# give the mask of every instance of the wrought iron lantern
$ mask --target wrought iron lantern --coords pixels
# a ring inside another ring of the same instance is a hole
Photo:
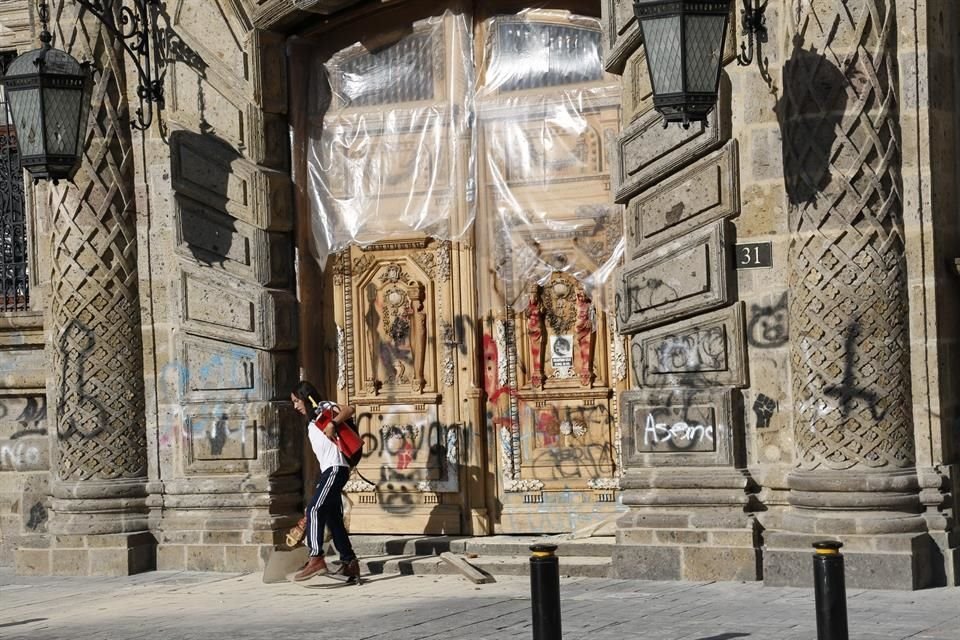
[[[724,44],[732,0],[634,0],[634,13],[640,25],[653,92],[654,108],[663,116],[665,123],[680,122],[686,129],[693,122],[705,122],[710,112],[716,106]]]
[[[81,63],[65,52],[52,47],[52,36],[48,28],[49,14],[46,1],[38,0],[37,4],[42,27],[40,48],[22,55],[10,64],[5,75],[0,81],[5,87],[17,134],[22,167],[30,172],[35,182],[50,178],[55,184],[62,179],[72,179],[79,164],[86,138],[92,86],[92,77],[89,62]],[[148,130],[153,120],[154,107],[162,110],[164,105],[163,81],[169,37],[159,23],[161,0],[133,0],[125,4],[123,0],[71,0],[90,14],[118,40],[133,62],[139,84],[136,91],[140,104],[129,124],[133,129]]]
[[[43,29],[40,38],[42,46],[20,56],[10,64],[3,79],[19,147],[21,166],[31,174],[35,182],[48,178],[56,183],[62,179],[72,179],[84,147],[92,86],[89,65],[80,63],[67,53],[51,47],[52,36],[47,29],[46,5],[41,5]]]

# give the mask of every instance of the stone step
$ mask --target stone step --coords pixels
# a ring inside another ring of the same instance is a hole
[[[615,537],[596,537],[580,539],[571,539],[560,536],[509,536],[505,535],[478,537],[444,536],[431,536],[361,535],[353,534],[350,539],[358,556],[433,556],[448,551],[460,554],[472,553],[481,556],[516,556],[529,559],[531,545],[537,543],[557,544],[557,556],[562,557],[585,557],[610,559],[615,548]]]
[[[385,556],[361,557],[362,573],[378,575],[461,575],[456,568],[438,556],[400,556],[389,555]],[[464,557],[466,561],[478,569],[494,577],[507,575],[514,576],[529,575],[529,556],[501,556],[487,555],[474,558]],[[567,556],[559,559],[560,575],[566,577],[610,578],[611,558]]]

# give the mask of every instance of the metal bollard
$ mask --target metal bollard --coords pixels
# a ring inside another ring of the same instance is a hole
[[[533,640],[562,640],[559,582],[559,563],[555,552],[558,546],[547,544],[536,544],[531,546],[530,571],[531,583]]]
[[[848,640],[848,632],[843,555],[838,552],[843,543],[833,541],[814,542],[815,553],[813,557],[817,631],[817,640]]]

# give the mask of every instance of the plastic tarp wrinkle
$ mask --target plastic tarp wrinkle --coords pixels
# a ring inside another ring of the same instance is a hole
[[[393,45],[371,53],[358,43],[311,65],[307,124],[307,181],[316,256],[323,266],[328,255],[352,246],[423,234],[476,245],[479,261],[492,266],[500,283],[499,304],[523,308],[530,282],[543,284],[556,272],[566,273],[580,281],[596,303],[608,308],[603,289],[623,255],[622,208],[611,203],[607,152],[619,130],[619,81],[603,73],[599,21],[558,11],[534,10],[487,19],[475,30],[472,16],[448,12],[413,24],[413,31]],[[483,38],[482,47],[476,48],[475,37]]]

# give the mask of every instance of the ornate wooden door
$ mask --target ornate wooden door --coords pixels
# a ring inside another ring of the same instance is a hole
[[[616,393],[628,376],[624,344],[608,321],[605,277],[619,257],[622,211],[611,203],[606,143],[619,128],[619,85],[604,75],[600,62],[598,22],[551,11],[533,11],[513,16],[473,17],[446,14],[432,33],[420,28],[373,58],[339,52],[340,78],[332,78],[332,101],[340,115],[326,115],[324,130],[352,132],[331,146],[333,159],[326,163],[329,208],[351,209],[337,227],[373,230],[341,254],[325,276],[334,309],[319,334],[337,337],[326,366],[328,392],[355,406],[368,452],[347,489],[352,501],[351,530],[370,533],[568,532],[616,512],[619,470]],[[357,92],[354,102],[339,104],[362,67],[394,79],[380,94]],[[436,128],[419,115],[425,103],[433,113],[471,114]],[[404,229],[412,207],[431,218],[430,228]],[[371,172],[371,148],[386,144],[390,151]],[[471,229],[458,243],[429,237],[457,237],[456,229]],[[522,63],[533,58],[550,62],[543,68]],[[478,55],[463,50],[467,41]]]

